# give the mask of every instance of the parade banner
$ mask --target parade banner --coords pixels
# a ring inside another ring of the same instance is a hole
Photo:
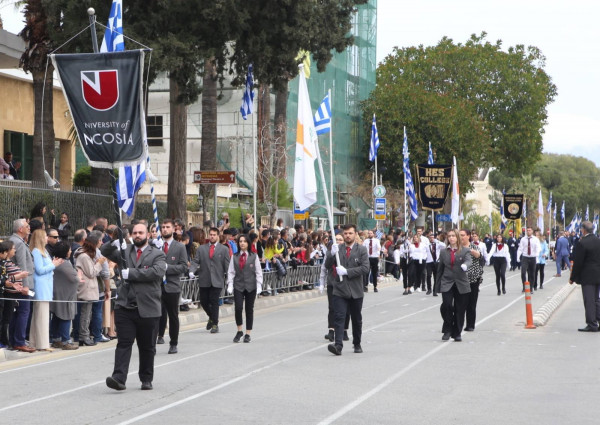
[[[504,215],[507,219],[512,220],[517,220],[521,218],[523,210],[523,206],[524,194],[504,194]]]
[[[66,54],[50,55],[57,71],[82,148],[91,166],[101,168],[114,168],[136,164],[146,157],[146,131],[142,89],[143,75],[144,52],[140,50],[132,50],[108,53]]]
[[[452,165],[437,164],[433,165],[425,164],[417,164],[417,170],[418,192],[419,198],[422,204],[422,209],[435,211],[442,210],[448,195],[451,183],[452,175]]]

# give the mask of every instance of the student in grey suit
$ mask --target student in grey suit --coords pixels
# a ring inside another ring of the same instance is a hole
[[[576,283],[581,285],[587,326],[577,329],[582,332],[596,332],[599,330],[600,312],[600,239],[593,234],[593,224],[588,221],[583,221],[581,227],[583,235],[574,251],[574,260],[571,275],[569,281],[570,284]]]
[[[198,279],[200,291],[200,303],[209,318],[206,329],[213,333],[217,333],[219,330],[218,326],[219,308],[219,299],[224,286],[226,276],[230,262],[229,249],[225,246],[219,243],[219,230],[213,226],[208,232],[209,244],[204,244],[197,248],[196,255],[192,262],[190,271],[196,275]]]
[[[187,275],[187,253],[186,248],[182,243],[178,242],[173,239],[174,224],[172,219],[164,219],[161,226],[162,246],[162,250],[165,254],[167,267],[165,278],[162,287],[162,315],[159,324],[157,344],[164,344],[164,336],[168,317],[169,327],[170,347],[168,353],[173,354],[177,353],[178,338],[179,330],[179,302],[181,290],[180,278]]]
[[[471,265],[472,259],[469,248],[460,246],[458,239],[458,232],[453,229],[447,232],[447,248],[443,249],[440,253],[436,279],[435,292],[442,294],[442,304],[440,309],[443,320],[443,325],[442,329],[443,335],[442,340],[447,341],[451,337],[458,341],[462,341],[461,334],[464,324],[466,308],[471,287],[468,280],[467,269]]]
[[[133,343],[137,340],[139,355],[139,377],[142,383],[142,390],[151,390],[153,377],[155,349],[159,320],[161,316],[161,289],[163,277],[166,271],[165,254],[159,249],[148,245],[148,232],[145,224],[136,224],[133,228],[132,234],[134,245],[127,247],[125,254],[128,268],[122,268],[121,274],[124,281],[118,289],[118,296],[115,307],[115,321],[118,331],[118,342],[115,352],[115,363],[112,375],[106,378],[107,387],[117,390],[126,390],[125,383],[127,378]]]
[[[325,269],[335,269],[333,284],[333,296],[335,339],[335,343],[328,345],[328,350],[335,355],[341,355],[343,346],[343,339],[344,325],[347,311],[349,311],[352,321],[353,344],[355,353],[362,353],[361,343],[362,325],[362,308],[364,293],[363,279],[364,275],[369,273],[370,266],[367,248],[355,242],[356,238],[356,225],[347,223],[343,228],[344,244],[333,244],[331,249],[328,253],[325,263]],[[335,253],[339,253],[340,267],[336,262]],[[344,279],[340,282],[340,276]]]

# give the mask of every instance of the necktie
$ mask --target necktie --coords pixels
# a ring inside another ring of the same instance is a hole
[[[214,244],[211,244],[209,250],[209,258],[212,259],[214,254],[215,246]]]
[[[432,244],[431,246],[431,250],[432,256],[434,262],[436,261],[436,257],[437,253],[436,246]]]
[[[138,262],[142,254],[142,250],[138,248],[137,251],[137,255],[136,262]]]
[[[350,256],[351,251],[351,247],[346,247],[346,257],[349,258]]]
[[[373,251],[373,240],[371,239],[370,238],[369,254],[370,255],[372,255]]]
[[[528,237],[528,256],[531,256],[531,237]]]
[[[169,253],[168,252],[168,248],[169,244],[166,242],[165,241],[163,248],[165,254]]]
[[[455,249],[451,249],[450,251],[451,261],[451,268],[453,268],[455,261],[455,254],[456,250]]]
[[[239,265],[240,265],[240,269],[243,269],[245,265],[246,261],[246,254],[245,252],[241,254]]]

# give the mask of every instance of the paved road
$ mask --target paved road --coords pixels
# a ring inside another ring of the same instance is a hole
[[[105,387],[104,379],[112,370],[114,343],[72,352],[58,352],[0,364],[0,379],[4,388],[0,404],[1,423],[12,423],[151,424],[191,423],[226,424],[464,424],[595,423],[600,335],[579,333],[576,329],[584,323],[580,291],[575,291],[542,329],[524,330],[525,311],[519,275],[509,272],[508,295],[497,296],[491,268],[487,268],[481,291],[476,332],[463,334],[463,342],[441,342],[440,296],[436,298],[419,293],[403,296],[399,285],[384,286],[378,294],[368,293],[364,305],[363,354],[354,354],[348,345],[340,358],[332,355],[326,350],[326,301],[324,297],[262,310],[255,319],[255,330],[251,344],[232,344],[235,327],[230,318],[221,324],[221,333],[212,336],[201,326],[188,327],[180,338],[179,355],[167,355],[168,344],[158,347],[153,391],[140,391],[135,350],[126,392],[115,392]],[[566,283],[566,277],[552,278],[533,296],[534,310]]]

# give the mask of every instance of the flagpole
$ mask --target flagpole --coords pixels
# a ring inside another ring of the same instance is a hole
[[[257,150],[256,133],[256,129],[254,123],[254,114],[251,114],[252,139],[253,151],[253,166],[254,170],[253,193],[253,206],[254,230],[257,231]]]
[[[406,176],[406,172],[404,172],[404,223],[404,231],[408,233],[407,216],[407,194],[406,196],[407,189]],[[404,125],[404,134],[406,134],[406,128]],[[403,156],[403,160],[404,162],[404,158]]]
[[[330,163],[330,180],[331,206],[334,206],[334,189],[333,178],[333,157],[334,159],[333,151],[332,134],[333,124],[333,120],[331,116],[330,121],[329,141]],[[329,88],[328,93],[330,105],[332,104],[331,90]]]

